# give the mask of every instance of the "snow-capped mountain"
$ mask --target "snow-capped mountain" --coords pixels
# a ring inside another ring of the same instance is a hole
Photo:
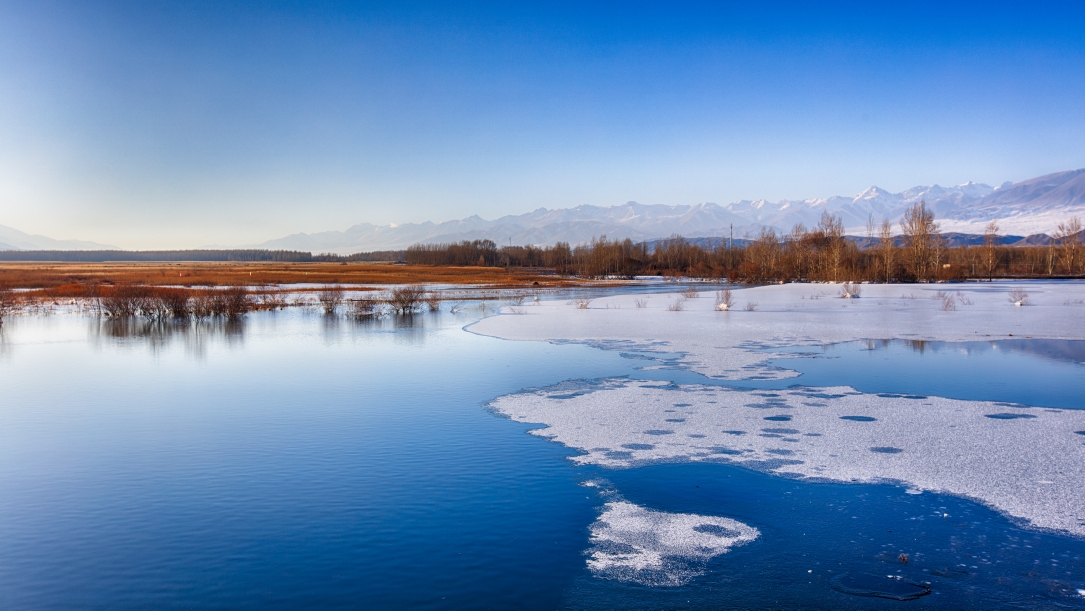
[[[771,202],[764,200],[745,200],[722,206],[712,203],[671,206],[634,203],[605,207],[587,205],[564,209],[538,209],[527,214],[506,216],[490,221],[475,216],[453,221],[380,226],[369,224],[356,225],[346,230],[308,234],[300,233],[256,245],[263,248],[342,253],[400,249],[416,243],[436,243],[489,238],[498,243],[548,245],[560,241],[583,243],[600,236],[650,240],[677,234],[690,238],[727,236],[733,223],[735,238],[756,234],[763,225],[787,233],[799,222],[812,229],[825,210],[841,216],[848,234],[865,235],[868,218],[879,224],[884,219],[890,220],[899,233],[898,223],[906,208],[922,200],[933,210],[943,230],[964,233],[981,233],[988,221],[997,220],[1002,234],[1026,235],[1052,232],[1058,224],[1077,214],[1085,219],[1085,169],[1053,174],[997,187],[970,182],[955,186],[918,186],[896,194],[873,186],[854,196],[836,196],[826,199],[786,200]]]

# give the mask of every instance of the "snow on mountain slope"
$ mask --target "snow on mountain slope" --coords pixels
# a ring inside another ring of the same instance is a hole
[[[996,187],[970,182],[955,186],[918,186],[896,194],[873,186],[856,195],[771,202],[764,200],[745,200],[722,206],[712,203],[673,206],[632,203],[607,207],[586,205],[564,209],[539,209],[525,214],[505,216],[490,222],[475,215],[461,220],[379,226],[361,223],[346,230],[294,235],[266,242],[257,247],[345,253],[373,250],[403,249],[412,244],[488,239],[499,243],[548,245],[562,240],[576,245],[604,235],[617,239],[652,240],[676,234],[691,238],[727,236],[733,224],[735,238],[754,235],[764,226],[788,233],[798,222],[812,229],[826,210],[841,217],[848,234],[864,235],[869,217],[877,224],[888,218],[899,234],[899,220],[907,208],[922,200],[933,210],[944,232],[981,233],[989,220],[997,220],[1002,234],[1026,235],[1053,232],[1057,225],[1076,214],[1085,218],[1085,169],[1058,173]]]

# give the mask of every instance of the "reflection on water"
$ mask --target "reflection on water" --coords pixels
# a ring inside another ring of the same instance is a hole
[[[770,361],[775,365],[800,372],[802,376],[789,382],[812,386],[849,385],[863,392],[935,395],[957,399],[1001,401],[1046,407],[1085,409],[1085,341],[1025,338],[969,342],[950,342],[903,340],[866,340],[827,345],[812,350],[808,348],[788,349],[783,351],[803,356],[778,358]]]
[[[1004,339],[975,342],[957,342],[953,343],[923,340],[912,340],[906,339],[894,340],[884,339],[878,340],[870,339],[859,342],[867,351],[889,349],[897,344],[903,345],[920,354],[930,351],[950,352],[968,355],[976,355],[988,352],[1014,352],[1077,364],[1085,363],[1085,342],[1078,340],[1045,339],[1037,338],[1021,338],[1017,339]]]

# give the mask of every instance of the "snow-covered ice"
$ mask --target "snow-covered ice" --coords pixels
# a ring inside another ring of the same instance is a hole
[[[620,468],[661,461],[730,461],[781,475],[849,482],[896,481],[915,491],[938,491],[971,498],[1039,527],[1085,537],[1085,437],[1085,411],[1019,407],[1000,403],[857,392],[850,388],[796,388],[780,391],[740,390],[710,385],[685,385],[619,379],[565,384],[498,398],[493,407],[516,420],[546,425],[532,432],[582,451],[575,461]],[[952,285],[864,285],[861,299],[839,299],[840,286],[795,284],[734,290],[735,305],[729,312],[716,311],[711,292],[686,302],[684,311],[667,310],[675,295],[652,295],[646,308],[635,307],[633,295],[596,299],[587,310],[557,301],[525,307],[522,315],[490,317],[470,327],[475,332],[509,339],[567,341],[683,354],[679,364],[708,376],[729,379],[790,377],[796,373],[769,366],[759,348],[876,339],[955,341],[1007,338],[1085,339],[1085,284],[1041,282]],[[1030,293],[1031,306],[1014,308],[1006,294],[1018,286]],[[937,292],[959,292],[956,311],[943,311]],[[755,311],[745,311],[745,302],[757,302]]]
[[[623,500],[615,500],[606,503],[602,513],[591,527],[591,547],[587,564],[594,574],[604,577],[650,585],[678,586],[703,573],[700,564],[728,551],[733,547],[755,540],[760,534],[757,529],[732,519],[692,514],[670,513],[651,510]]]
[[[733,462],[776,474],[849,482],[898,481],[917,491],[939,491],[975,499],[1040,527],[1085,535],[1085,441],[1076,431],[1085,429],[1085,411],[1013,407],[1004,404],[907,395],[866,395],[848,387],[750,391],[722,387],[614,379],[592,382],[577,390],[572,383],[501,397],[493,403],[495,409],[517,421],[546,424],[531,432],[584,452],[571,460],[620,468],[655,462],[706,461]]]

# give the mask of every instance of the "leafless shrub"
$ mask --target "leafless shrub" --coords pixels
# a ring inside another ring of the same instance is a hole
[[[731,289],[724,289],[716,292],[715,306],[718,311],[727,311],[733,306],[733,297]]]
[[[587,309],[592,301],[593,300],[585,298],[575,299],[575,304],[578,309]]]
[[[318,298],[325,315],[334,315],[338,307],[342,304],[344,291],[342,287],[338,285],[327,285],[322,288],[318,294]]]
[[[369,298],[359,298],[352,301],[351,306],[351,313],[354,318],[368,318],[376,316],[380,314],[380,301]]]
[[[688,299],[693,299],[698,297],[698,292],[694,287],[690,286],[679,293],[683,298]]]
[[[668,305],[668,311],[674,311],[676,312],[684,310],[686,298],[680,295],[672,303]]]
[[[913,300],[917,297],[913,294],[902,294],[901,297],[902,300]]]
[[[1067,299],[1064,301],[1064,305],[1081,305],[1085,304],[1085,300],[1079,299]]]
[[[935,294],[936,299],[940,300],[941,304],[940,308],[944,311],[956,311],[956,301],[953,295],[940,291]]]
[[[634,304],[636,308],[641,309],[646,308],[648,304],[648,298],[634,298]]]
[[[393,289],[386,299],[389,306],[398,314],[409,314],[414,312],[423,301],[425,294],[424,288],[419,285],[409,285]]]
[[[956,293],[956,299],[961,305],[965,305],[969,306],[973,305],[973,301],[964,293],[958,290]]]
[[[235,286],[219,291],[222,295],[223,313],[230,318],[237,318],[251,311],[252,307],[252,297],[248,290],[243,287]]]
[[[756,302],[747,302],[745,306],[745,310],[748,311],[755,311],[758,305]]]
[[[150,290],[146,286],[124,284],[113,287],[102,299],[102,309],[112,318],[125,318],[139,315],[151,309],[153,300]]]
[[[159,290],[157,296],[162,314],[170,316],[174,318],[189,318],[192,309],[191,306],[192,299],[189,290],[177,288],[165,288]]]
[[[287,304],[286,300],[281,293],[275,292],[268,292],[260,296],[260,308],[268,310],[281,310],[286,308]]]
[[[861,285],[852,283],[843,283],[841,290],[840,297],[847,299],[860,297],[862,292]]]
[[[0,325],[2,325],[5,317],[9,316],[13,312],[17,305],[15,293],[9,287],[0,286]]]
[[[522,305],[526,297],[526,295],[522,293],[514,293],[510,298],[511,304],[517,306]]]
[[[192,295],[191,306],[192,314],[198,319],[203,319],[211,317],[215,314],[216,305],[214,296],[211,291],[202,291]]]
[[[433,291],[426,293],[424,300],[428,308],[432,313],[440,310],[441,297],[439,293]]]
[[[1029,295],[1020,288],[1011,290],[1008,296],[1008,300],[1016,306],[1020,306],[1029,305]]]

